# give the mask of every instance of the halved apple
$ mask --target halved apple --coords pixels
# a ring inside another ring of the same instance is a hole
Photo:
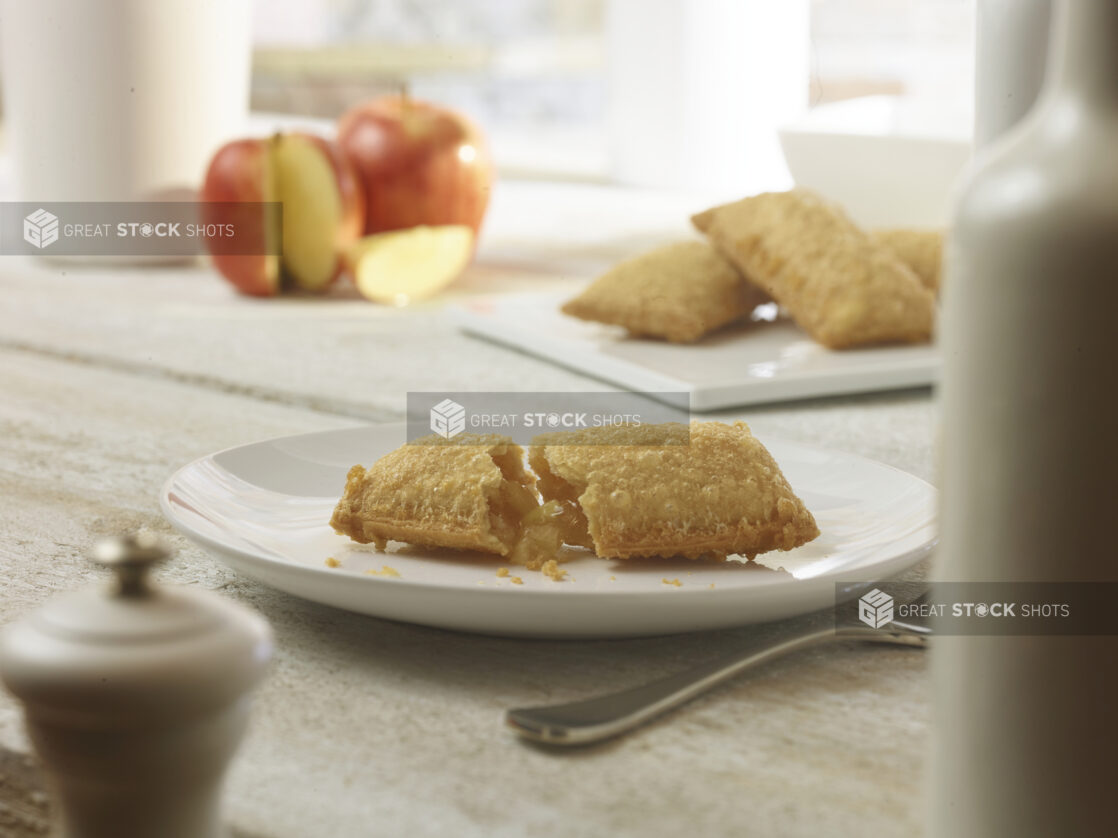
[[[262,139],[237,140],[221,148],[210,163],[202,193],[205,218],[218,221],[220,215],[236,216],[237,226],[249,226],[253,234],[249,241],[260,248],[257,255],[223,255],[220,241],[208,241],[216,269],[244,293],[271,296],[288,286],[314,292],[324,290],[341,272],[344,250],[361,235],[364,223],[364,195],[354,170],[333,143],[306,133],[289,133]],[[262,202],[256,210],[261,217],[247,217],[247,207],[237,205],[270,201],[282,205],[282,217]]]
[[[446,287],[466,269],[473,255],[475,237],[472,229],[464,225],[420,226],[404,230],[381,233],[361,238],[346,251],[346,263],[360,293],[370,300],[400,306],[429,297]]]

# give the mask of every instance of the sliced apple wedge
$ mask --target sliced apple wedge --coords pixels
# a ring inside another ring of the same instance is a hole
[[[370,300],[398,306],[429,297],[446,287],[463,272],[471,260],[474,248],[474,234],[471,228],[463,225],[420,226],[404,230],[381,233],[361,238],[346,251],[346,263],[361,294]]]
[[[276,192],[283,204],[282,230],[283,240],[283,271],[293,284],[306,291],[320,291],[332,282],[341,269],[340,246],[354,239],[360,228],[360,220],[354,227],[347,201],[356,188],[354,177],[348,167],[343,171],[336,151],[328,142],[312,135],[293,133],[273,136],[271,156],[276,182]]]

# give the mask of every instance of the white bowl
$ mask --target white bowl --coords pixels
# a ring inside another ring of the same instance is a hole
[[[956,182],[971,153],[969,118],[961,114],[935,113],[919,109],[899,97],[871,96],[816,107],[801,120],[778,131],[787,166],[797,185],[812,189],[844,206],[856,222],[867,227],[907,227],[938,228],[947,226]]]

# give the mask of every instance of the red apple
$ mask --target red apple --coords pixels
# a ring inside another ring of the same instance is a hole
[[[205,222],[232,221],[240,236],[247,227],[247,240],[258,255],[236,255],[224,252],[220,238],[207,241],[216,269],[245,294],[272,296],[289,284],[306,291],[320,291],[329,285],[341,272],[344,253],[363,231],[364,196],[356,173],[334,144],[313,135],[292,132],[267,138],[233,141],[218,151],[210,165],[202,191],[203,202],[234,202],[203,204]],[[253,202],[276,202],[282,205],[282,218],[267,205],[245,207]]]
[[[466,225],[478,233],[489,199],[493,174],[487,146],[482,132],[462,115],[445,108],[403,96],[389,96],[358,105],[340,117],[338,132],[338,144],[357,170],[364,186],[366,199],[365,232],[369,234],[418,226]]]

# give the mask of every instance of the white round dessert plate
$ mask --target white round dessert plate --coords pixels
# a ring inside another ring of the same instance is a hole
[[[162,510],[177,529],[216,554],[234,569],[274,588],[317,602],[378,617],[464,631],[531,637],[621,637],[709,630],[790,617],[833,605],[837,582],[869,582],[899,573],[928,555],[935,543],[935,489],[916,477],[863,457],[762,437],[794,489],[815,516],[822,535],[796,550],[764,554],[755,561],[603,560],[572,548],[563,581],[508,564],[496,556],[427,549],[391,542],[384,554],[336,534],[327,523],[352,464],[369,464],[407,441],[403,423],[313,433],[249,444],[204,457],[182,468],[167,481],[161,495]]]

